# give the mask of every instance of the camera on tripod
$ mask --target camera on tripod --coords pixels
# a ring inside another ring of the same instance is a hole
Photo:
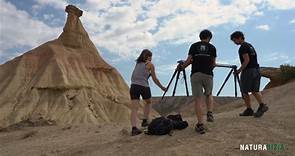
[[[185,61],[184,60],[180,60],[176,62],[178,63],[178,65],[174,72],[172,77],[168,84],[167,88],[162,97],[162,99],[163,99],[169,88],[175,76],[176,76],[175,86],[174,87],[173,91],[172,96],[175,96],[175,94],[177,86],[178,81],[180,74],[180,72],[183,72],[183,76],[185,83],[185,87],[187,96],[189,96],[189,94],[188,89],[186,76],[185,69],[183,69],[179,70],[179,66],[184,64]]]
[[[186,60],[181,60],[177,61],[178,64],[183,65],[185,61]]]

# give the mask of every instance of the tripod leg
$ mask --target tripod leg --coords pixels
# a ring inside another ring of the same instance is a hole
[[[217,94],[218,97],[225,84],[228,80],[234,69],[231,69],[225,80]]]
[[[236,75],[237,81],[240,88],[240,80],[238,75]]]
[[[234,79],[235,93],[235,97],[237,97],[237,83],[236,85],[237,81],[237,78],[235,73],[234,75]]]
[[[235,75],[238,83],[239,87],[240,88],[241,88],[240,84],[240,79],[238,75]],[[242,93],[241,90],[241,89],[240,90],[242,98],[244,98]]]
[[[176,91],[178,81],[180,73],[180,70],[179,72],[178,70],[177,75],[174,88],[172,96],[174,96]]]
[[[183,75],[185,83],[186,93],[188,97],[189,95],[187,83],[186,74],[184,69],[183,71]]]
[[[237,82],[240,89],[240,91],[242,98],[244,98],[242,93],[241,90],[240,82],[239,75],[235,74],[234,74],[235,80],[235,88],[236,96],[237,98],[237,93],[236,84]],[[235,67],[233,68],[235,73],[236,73],[237,69],[237,66],[233,66]]]
[[[169,88],[175,76],[178,71],[176,69],[175,72],[174,72],[172,77],[169,82],[167,87],[166,90],[162,96],[162,100],[163,99]]]

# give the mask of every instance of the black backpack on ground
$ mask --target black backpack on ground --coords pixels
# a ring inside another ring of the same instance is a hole
[[[188,127],[188,122],[186,121],[172,121],[172,122],[174,129],[180,130],[184,129]]]
[[[177,115],[168,115],[167,118],[172,120],[175,121],[183,121],[183,120],[180,114],[175,114]]]
[[[168,115],[167,118],[171,120],[172,120],[173,128],[179,130],[186,129],[184,128],[188,127],[188,123],[187,121],[183,121],[181,115],[179,114],[175,115]]]
[[[170,134],[173,129],[173,125],[172,120],[168,119],[164,117],[160,117],[153,119],[149,125],[148,124],[148,129],[147,134],[150,135],[164,135],[169,134],[170,136]]]

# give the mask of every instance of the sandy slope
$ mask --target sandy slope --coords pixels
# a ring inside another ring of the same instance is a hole
[[[141,135],[133,137],[129,136],[129,124],[107,124],[96,126],[83,125],[71,126],[53,126],[29,128],[8,132],[0,132],[0,150],[1,156],[16,155],[69,155],[73,156],[78,155],[91,155],[95,156],[100,155],[120,155],[124,156],[137,155],[168,155],[166,156],[214,155],[294,155],[295,149],[295,112],[294,114],[295,106],[295,82],[266,91],[264,94],[265,101],[269,104],[270,109],[262,118],[258,119],[251,117],[239,117],[238,113],[244,109],[241,100],[222,106],[222,112],[216,114],[216,121],[207,125],[210,131],[204,135],[199,135],[193,131],[195,120],[194,116],[184,118],[189,121],[190,125],[187,129],[180,131],[174,131],[173,136],[153,136]],[[239,145],[246,143],[258,143],[267,144],[282,143],[286,145],[286,149],[282,152],[260,151],[239,151]],[[256,109],[257,104],[253,105]]]

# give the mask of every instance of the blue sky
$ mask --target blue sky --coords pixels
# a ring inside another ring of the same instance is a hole
[[[4,0],[0,0],[0,65],[5,62],[41,44],[58,37],[64,26],[66,16],[64,9],[67,4],[74,4],[84,11],[84,15],[80,18],[91,39],[104,59],[121,73],[128,84],[130,84],[130,77],[135,64],[134,61],[144,47],[153,50],[153,59],[159,79],[164,85],[168,84],[176,65],[176,61],[187,57],[188,50],[191,44],[199,40],[198,35],[202,29],[210,29],[213,33],[212,43],[217,47],[217,62],[222,63],[239,65],[237,50],[238,46],[234,45],[229,39],[229,35],[234,31],[239,30],[244,32],[247,41],[253,44],[258,54],[258,59],[261,66],[273,66],[277,67],[282,64],[295,64],[295,57],[294,53],[295,45],[295,0],[245,0],[241,1],[229,0],[107,0]],[[214,72],[214,95],[217,92],[229,70],[218,68]],[[232,80],[229,80],[221,95],[234,95]],[[153,95],[162,95],[161,91],[154,83],[150,82]],[[181,79],[177,91],[177,95],[184,95],[184,83]],[[267,82],[267,79],[262,79],[262,89]],[[190,66],[185,73],[190,74]]]

